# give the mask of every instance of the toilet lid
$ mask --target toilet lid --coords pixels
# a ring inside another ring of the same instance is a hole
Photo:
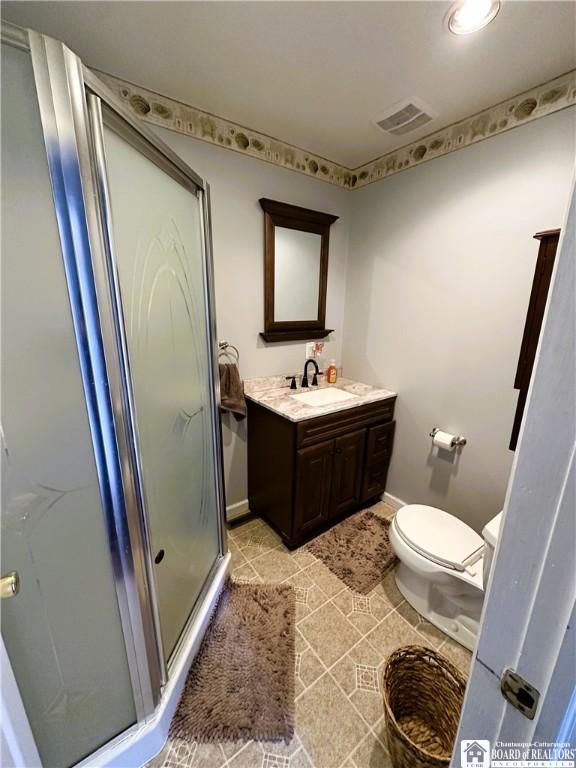
[[[406,543],[425,557],[444,566],[461,571],[465,569],[463,563],[483,546],[483,540],[470,526],[452,515],[440,509],[424,505],[408,505],[401,508],[396,514],[394,521],[397,531]]]

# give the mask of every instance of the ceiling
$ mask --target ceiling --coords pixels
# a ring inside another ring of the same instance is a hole
[[[2,2],[2,17],[65,41],[88,65],[300,147],[348,167],[353,168],[576,67],[576,6],[575,2],[504,0],[495,21],[477,34],[456,38],[444,30],[443,19],[450,4],[441,0],[422,2],[159,2],[34,2]],[[421,98],[439,115],[433,122],[403,137],[390,137],[372,124],[372,119],[397,102],[413,96]]]

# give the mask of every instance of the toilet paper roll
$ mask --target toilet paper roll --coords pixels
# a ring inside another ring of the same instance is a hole
[[[453,442],[456,436],[446,432],[439,430],[434,434],[433,440],[433,445],[439,448],[450,451],[454,450],[456,446]]]

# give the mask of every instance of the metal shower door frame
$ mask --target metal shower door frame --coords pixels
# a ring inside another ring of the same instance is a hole
[[[2,22],[2,42],[29,52],[31,56],[59,234],[97,470],[101,500],[109,542],[112,567],[135,704],[137,723],[107,744],[120,741],[152,718],[172,667],[184,657],[183,645],[206,625],[206,603],[214,575],[221,569],[225,555],[225,508],[221,429],[219,419],[219,393],[208,185],[167,146],[139,122],[66,46],[52,38]],[[138,440],[121,304],[115,266],[102,132],[103,120],[198,197],[202,207],[202,227],[204,287],[210,383],[212,443],[216,480],[218,554],[167,667],[164,659],[139,454]]]
[[[141,125],[139,120],[124,108],[108,88],[88,70],[84,68],[88,108],[102,226],[104,231],[105,275],[96,280],[102,293],[111,290],[110,302],[114,313],[118,348],[121,353],[120,365],[124,371],[125,399],[124,415],[128,418],[132,440],[131,445],[137,447],[132,452],[144,530],[148,551],[147,563],[150,581],[154,583],[153,559],[149,529],[145,512],[147,506],[140,455],[137,448],[139,441],[135,404],[131,386],[130,364],[115,251],[110,198],[108,186],[103,130],[104,124],[198,198],[201,206],[201,237],[203,248],[203,275],[204,301],[207,336],[210,381],[209,385],[212,435],[213,464],[216,469],[216,496],[218,507],[218,555],[198,597],[197,605],[201,603],[225,553],[225,497],[224,492],[221,427],[218,415],[220,402],[212,252],[209,186],[156,136]],[[163,653],[160,660],[164,670],[163,683],[167,682],[172,667],[176,664],[186,639],[204,619],[193,610],[181,632],[179,639],[166,665]],[[154,607],[158,642],[161,651],[161,638],[157,602]]]
[[[125,402],[122,417],[130,421],[127,426],[131,440],[133,468],[138,487],[140,510],[140,521],[143,527],[147,550],[146,561],[149,581],[154,589],[154,618],[164,684],[168,680],[172,668],[178,664],[186,643],[206,621],[205,612],[197,607],[205,601],[213,579],[226,555],[225,498],[221,425],[219,416],[220,404],[220,392],[213,261],[210,192],[209,184],[203,179],[123,105],[109,88],[84,65],[83,72],[98,197],[98,205],[104,249],[98,254],[106,260],[107,280],[101,280],[102,291],[111,290],[110,303],[116,320],[117,348],[121,356]],[[130,366],[114,247],[114,239],[103,136],[103,125],[109,127],[125,140],[198,198],[201,206],[201,232],[204,306],[207,334],[208,359],[211,363],[208,368],[211,418],[213,465],[215,469],[218,539],[218,554],[198,597],[196,606],[182,630],[180,637],[168,662],[164,664],[153,569],[153,561],[141,464],[138,448],[139,441],[130,373]]]

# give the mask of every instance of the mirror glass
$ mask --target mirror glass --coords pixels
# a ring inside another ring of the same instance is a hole
[[[318,308],[321,258],[321,235],[280,226],[276,226],[274,233],[274,321],[312,321],[318,319]]]

